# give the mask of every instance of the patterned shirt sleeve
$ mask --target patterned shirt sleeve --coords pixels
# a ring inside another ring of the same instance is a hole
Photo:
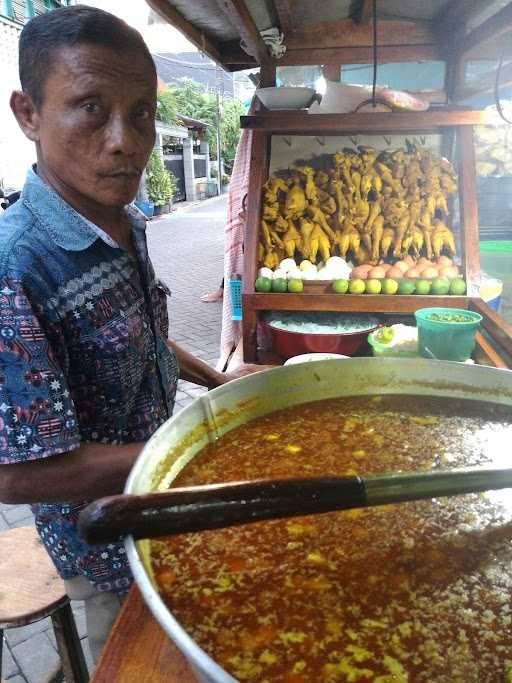
[[[59,335],[59,325],[46,320],[42,314],[42,306],[33,301],[20,280],[3,277],[0,281],[0,465],[38,459],[67,452],[81,445],[75,410],[63,370],[62,350],[65,344],[59,345],[59,353],[55,352]]]

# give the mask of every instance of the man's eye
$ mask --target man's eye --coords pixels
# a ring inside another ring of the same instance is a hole
[[[141,107],[136,110],[136,114],[137,118],[145,120],[148,119],[152,116],[152,112],[146,107]]]
[[[84,110],[88,113],[94,114],[99,112],[99,105],[95,103],[86,103],[83,107]]]

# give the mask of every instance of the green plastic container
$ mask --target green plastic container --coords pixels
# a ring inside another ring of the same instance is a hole
[[[483,316],[475,312],[463,309],[449,308],[425,308],[417,310],[415,314],[418,330],[418,346],[420,354],[426,358],[434,358],[440,360],[447,360],[463,362],[470,358],[475,346],[475,335]],[[463,315],[468,318],[468,322],[452,322],[432,320],[427,319],[433,314]]]

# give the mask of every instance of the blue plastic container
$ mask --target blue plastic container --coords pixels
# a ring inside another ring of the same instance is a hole
[[[242,299],[241,295],[242,291],[242,280],[238,277],[229,280],[230,293],[231,313],[231,319],[234,321],[242,321]]]
[[[141,210],[148,219],[153,217],[155,207],[153,202],[134,201],[135,205]]]
[[[475,335],[483,317],[476,312],[454,308],[425,308],[417,310],[415,314],[418,330],[418,348],[421,355],[426,358],[464,362],[470,358],[475,346]],[[463,316],[468,320],[464,322],[454,322],[428,319],[434,314]]]

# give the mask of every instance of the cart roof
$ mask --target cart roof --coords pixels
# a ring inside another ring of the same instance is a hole
[[[160,19],[177,27],[201,50],[230,72],[266,64],[286,65],[367,63],[371,61],[372,30],[371,13],[373,0],[227,0],[146,0]],[[398,62],[449,58],[464,53],[483,59],[494,59],[503,51],[512,57],[512,0],[383,0],[377,0],[379,60]],[[259,32],[276,26],[284,35],[285,55],[279,60],[274,60]]]

